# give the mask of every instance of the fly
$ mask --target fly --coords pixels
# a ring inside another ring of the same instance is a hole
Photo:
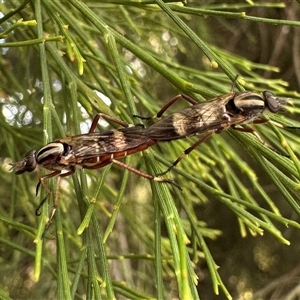
[[[131,154],[142,151],[156,143],[147,137],[143,126],[135,125],[131,126],[119,120],[104,114],[100,113],[93,120],[89,133],[67,137],[53,141],[43,147],[39,151],[33,150],[29,151],[22,160],[11,164],[12,169],[17,169],[16,174],[19,175],[25,172],[31,172],[42,167],[52,172],[40,177],[36,189],[36,195],[41,184],[47,191],[47,195],[36,209],[36,214],[39,215],[39,211],[42,205],[50,193],[49,189],[45,183],[45,180],[56,176],[65,177],[73,174],[77,168],[92,169],[97,169],[112,163],[116,164],[124,168],[145,178],[160,182],[170,183],[181,189],[174,181],[160,177],[156,177],[140,171],[117,160]],[[117,123],[123,126],[123,128],[101,132],[94,132],[100,117]],[[46,227],[46,230],[51,223],[56,209],[58,205],[58,195],[56,195],[52,212]]]
[[[262,123],[268,120],[259,119],[266,109],[273,113],[284,111],[285,99],[277,97],[270,92],[266,91],[262,94],[247,92],[234,92],[200,103],[186,95],[179,95],[170,100],[154,117],[161,117],[166,110],[175,102],[181,98],[191,103],[192,106],[178,111],[160,120],[145,130],[144,126],[135,125],[131,126],[119,120],[101,113],[94,118],[89,133],[72,136],[56,140],[46,145],[37,151],[32,150],[19,162],[11,163],[12,167],[17,169],[17,175],[27,172],[32,172],[40,166],[53,172],[39,177],[36,193],[38,193],[39,185],[43,185],[49,195],[50,191],[43,181],[54,176],[65,177],[74,173],[76,168],[95,169],[114,163],[145,178],[160,182],[170,183],[180,188],[175,182],[161,177],[149,175],[123,163],[117,159],[142,151],[160,142],[180,139],[200,133],[207,133],[190,147],[163,173],[158,175],[165,174],[178,164],[184,157],[215,133],[219,133],[230,127],[240,131],[254,132],[253,130],[236,126],[250,123]],[[103,132],[94,132],[100,117],[115,122],[125,128],[116,129]],[[57,206],[56,198],[52,213],[46,226],[46,230],[51,223]],[[46,197],[35,211],[37,215]],[[149,118],[139,117],[145,120]]]
[[[243,125],[249,123],[262,123],[268,120],[260,119],[266,109],[272,113],[282,112],[287,101],[286,99],[276,97],[275,95],[268,91],[263,92],[262,94],[246,91],[242,92],[232,92],[212,99],[202,103],[199,103],[192,98],[186,95],[179,95],[170,100],[153,118],[157,117],[161,117],[166,110],[179,99],[183,99],[191,103],[193,106],[182,109],[166,117],[161,119],[145,130],[147,137],[157,143],[163,141],[170,141],[180,139],[200,133],[207,133],[184,152],[167,170],[159,175],[162,175],[168,172],[174,167],[189,153],[215,133],[219,133],[230,127],[236,130],[250,132],[256,134],[253,130],[242,126],[238,127],[238,125]],[[138,116],[137,117],[144,119],[152,119]],[[257,134],[256,135],[262,143],[263,142]]]

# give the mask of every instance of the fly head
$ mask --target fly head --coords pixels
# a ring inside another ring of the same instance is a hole
[[[281,98],[276,97],[275,95],[268,91],[264,91],[263,94],[265,101],[265,103],[266,107],[271,111],[269,112],[275,113],[285,111],[284,105],[287,103],[287,99]]]
[[[17,175],[21,174],[25,172],[31,172],[35,170],[37,164],[36,155],[35,157],[36,151],[34,150],[30,150],[21,161],[9,164],[12,166],[11,170],[15,168],[18,169],[16,173]]]

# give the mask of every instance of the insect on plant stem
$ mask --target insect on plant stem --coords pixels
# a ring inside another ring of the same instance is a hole
[[[52,172],[43,176],[38,173],[39,179],[36,190],[37,194],[41,185],[45,188],[47,195],[36,209],[38,215],[41,207],[50,193],[49,187],[45,184],[45,180],[56,176],[65,177],[73,174],[77,168],[92,169],[97,169],[113,163],[149,180],[171,184],[180,189],[180,186],[173,181],[159,176],[167,173],[173,168],[188,154],[215,133],[219,133],[230,127],[236,130],[254,134],[264,144],[257,133],[251,128],[243,127],[249,123],[256,124],[268,122],[263,117],[264,110],[268,110],[272,113],[282,112],[288,100],[276,96],[267,90],[261,94],[247,91],[241,92],[231,92],[201,103],[186,95],[178,95],[165,104],[154,118],[160,118],[170,106],[180,99],[185,100],[193,105],[180,110],[161,119],[148,128],[138,125],[130,125],[113,117],[100,113],[96,115],[88,133],[77,135],[55,140],[37,151],[33,150],[29,151],[22,160],[11,164],[12,168],[17,168],[17,175],[33,171],[40,168],[44,168]],[[150,175],[123,163],[119,159],[132,154],[143,151],[160,142],[172,141],[196,134],[204,134],[190,147],[181,154],[165,172],[156,176]],[[100,118],[116,123],[124,128],[122,128],[100,132],[94,132]],[[56,191],[53,209],[45,229],[47,229],[51,223],[58,204],[58,188]],[[135,116],[144,119],[152,119],[143,117]]]
[[[180,99],[185,100],[193,105],[187,108],[182,109],[161,119],[145,130],[147,137],[157,143],[171,141],[198,134],[203,134],[200,139],[182,153],[165,172],[158,174],[158,176],[166,174],[180,162],[184,157],[190,153],[197,147],[215,133],[220,133],[224,130],[230,128],[240,131],[254,134],[262,144],[267,145],[252,128],[248,128],[244,126],[249,123],[258,124],[268,122],[268,120],[263,118],[263,113],[267,110],[273,113],[283,112],[287,100],[283,98],[279,98],[267,90],[261,94],[247,91],[241,92],[232,92],[201,103],[196,102],[193,98],[183,94],[176,96],[166,103],[158,113],[153,117],[148,118],[135,116],[144,119],[160,118],[170,106]]]
[[[180,189],[180,186],[172,180],[159,177],[148,174],[127,165],[119,160],[119,159],[131,154],[142,151],[155,143],[145,135],[144,127],[139,125],[130,125],[113,117],[100,113],[95,116],[92,122],[91,127],[88,133],[68,137],[52,141],[37,151],[33,150],[29,151],[22,160],[11,164],[12,168],[17,169],[16,175],[37,170],[39,179],[36,189],[36,195],[38,193],[40,186],[44,187],[47,194],[36,209],[36,215],[40,215],[40,209],[51,192],[45,181],[50,178],[57,176],[60,178],[71,175],[75,172],[76,168],[93,169],[101,168],[111,163],[118,165],[138,175],[147,179],[171,184]],[[124,127],[123,128],[101,132],[95,132],[96,127],[100,118],[113,122]],[[58,205],[58,189],[55,194],[54,206],[51,214],[49,220],[46,225],[46,230],[51,223],[56,209]],[[41,176],[39,169],[42,168],[53,171],[45,175]]]

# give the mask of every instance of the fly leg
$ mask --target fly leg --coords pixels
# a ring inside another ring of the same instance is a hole
[[[183,152],[172,164],[167,170],[157,175],[160,176],[164,175],[173,169],[184,157],[190,153],[197,147],[202,143],[204,142],[211,136],[218,131],[216,130],[211,130],[211,131],[200,139],[190,147]]]
[[[48,197],[51,193],[51,192],[48,186],[46,185],[45,180],[46,179],[53,177],[61,173],[59,172],[61,171],[56,171],[44,176],[40,176],[40,173],[39,176],[39,181],[36,187],[36,196],[38,195],[39,189],[41,185],[45,188],[46,192],[46,196],[45,196],[37,207],[35,212],[36,216],[40,216],[40,210],[43,205]]]
[[[231,128],[237,131],[250,133],[254,135],[262,145],[263,145],[274,152],[280,155],[285,157],[289,157],[289,155],[284,154],[281,152],[275,149],[270,145],[264,141],[261,137],[255,130],[251,128],[241,127],[237,127],[233,125],[232,124]],[[268,122],[270,120],[256,120],[252,122],[254,123],[252,124],[260,124]]]
[[[56,211],[58,206],[59,200],[59,192],[61,176],[58,176],[57,181],[55,193],[54,203],[48,220],[45,226],[44,232],[43,235],[43,237],[45,233],[48,229],[52,222]]]
[[[161,182],[168,183],[173,185],[177,188],[181,190],[183,189],[174,181],[160,177],[155,176],[148,174],[136,169],[135,168],[128,165],[115,159],[111,159],[113,160],[111,162],[134,173],[138,175],[147,179],[152,180],[157,182]]]
[[[160,118],[166,110],[178,100],[181,99],[187,101],[193,105],[200,104],[196,100],[187,95],[183,94],[180,94],[174,97],[165,104],[159,112],[155,115],[151,117],[145,117],[137,115],[135,115],[133,116],[141,119],[148,120],[158,118]]]
[[[175,182],[174,181],[159,177],[148,174],[138,170],[114,158],[114,155],[111,155],[111,158],[103,161],[97,164],[92,166],[84,165],[83,168],[88,169],[96,169],[101,168],[111,163],[113,163],[136,174],[147,179],[159,182],[162,182],[169,183],[182,190],[180,186]]]
[[[69,171],[58,176],[57,181],[55,193],[54,202],[51,213],[50,214],[49,219],[46,224],[45,227],[44,234],[47,229],[48,229],[52,222],[56,211],[58,207],[59,203],[59,195],[60,181],[62,177],[66,177],[71,175],[74,174],[75,170],[75,167],[72,167]],[[53,174],[52,172],[50,175]]]
[[[67,173],[61,174],[60,175],[61,171],[56,171],[46,175],[39,178],[39,181],[36,188],[36,195],[38,195],[39,187],[42,185],[45,189],[47,193],[38,206],[37,206],[35,214],[40,217],[40,210],[43,205],[46,201],[51,192],[48,186],[46,185],[45,180],[56,176],[59,175],[57,181],[55,196],[53,207],[48,221],[47,221],[43,235],[44,235],[45,232],[49,227],[53,220],[56,210],[58,206],[60,181],[61,177],[65,177],[71,175],[75,172],[75,168],[71,168]]]
[[[41,185],[44,187],[47,193],[47,194],[46,198],[51,192],[48,186],[46,185],[45,180],[49,178],[55,177],[57,175],[61,173],[61,171],[55,171],[51,173],[44,176],[40,176],[40,174],[38,174],[39,176],[39,181],[36,187],[36,196],[38,195],[39,189]]]
[[[100,118],[103,118],[104,120],[113,122],[120,125],[125,128],[130,126],[131,125],[116,118],[102,113],[98,113],[94,118],[91,125],[89,132],[89,133],[93,133],[97,125]]]
[[[247,127],[249,128],[243,127],[237,127],[233,125],[232,124],[231,128],[237,131],[249,133],[253,134],[263,145],[266,145],[266,143],[260,136],[256,131],[251,128]]]
[[[268,122],[279,128],[286,129],[290,129],[299,130],[300,128],[300,127],[294,126],[286,126],[276,122],[272,120],[264,119],[257,119],[259,120],[255,120],[251,123],[254,124],[262,124]]]

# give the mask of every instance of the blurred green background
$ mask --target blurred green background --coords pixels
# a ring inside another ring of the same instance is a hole
[[[229,93],[235,76],[240,75],[236,89],[258,92],[269,90],[278,96],[290,98],[286,113],[269,117],[282,125],[298,126],[300,69],[299,3],[295,1],[225,1],[190,1],[186,3],[157,0],[114,0],[81,2],[77,0],[65,1],[3,1],[0,6],[1,18],[0,100],[2,114],[1,121],[0,248],[0,294],[2,299],[228,299],[293,299],[299,298],[298,278],[300,271],[299,258],[299,187],[300,171],[298,157],[299,130],[280,129],[268,124],[252,126],[269,145],[290,157],[277,154],[260,143],[250,134],[229,130],[211,138],[178,164],[166,177],[175,180],[183,189],[182,193],[172,186],[150,182],[115,165],[92,171],[78,170],[75,175],[62,179],[59,190],[59,207],[53,223],[42,239],[42,234],[53,203],[56,181],[51,179],[48,183],[52,191],[38,218],[34,211],[45,195],[44,189],[36,198],[35,189],[38,178],[36,173],[15,176],[9,169],[9,163],[21,160],[30,149],[37,149],[57,138],[88,132],[91,120],[98,112],[109,114],[129,123],[142,123],[132,115],[153,116],[169,99],[182,92],[200,101]],[[122,160],[141,171],[156,174],[164,170],[186,149],[196,141],[196,136],[180,141],[162,144]],[[99,131],[117,126],[100,121]],[[190,105],[182,101],[168,112]]]

